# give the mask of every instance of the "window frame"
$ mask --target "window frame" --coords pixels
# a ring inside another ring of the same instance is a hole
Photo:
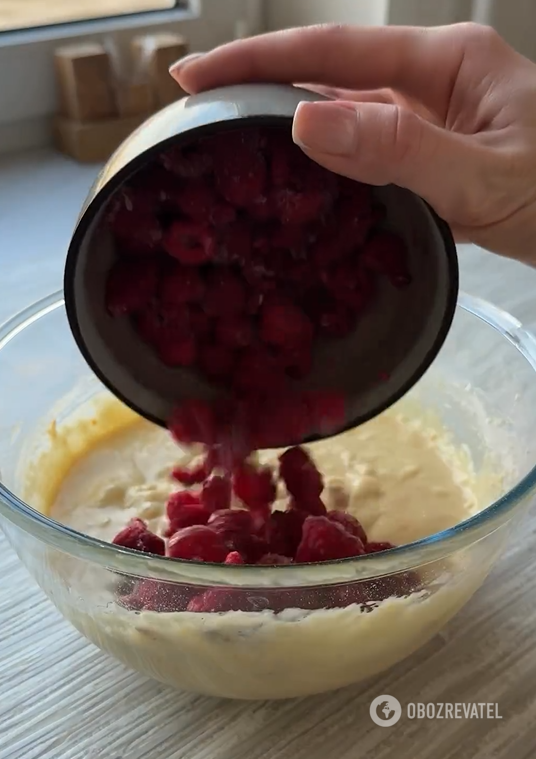
[[[252,35],[263,29],[262,0],[189,0],[188,7],[178,7],[167,10],[126,15],[4,33],[0,34],[0,153],[7,153],[50,144],[50,121],[55,112],[57,101],[53,62],[53,50],[60,44],[82,40],[100,40],[111,36],[120,47],[125,47],[132,36],[145,33],[164,31],[184,33],[190,42],[192,51],[205,50],[234,38],[236,20],[244,18]]]

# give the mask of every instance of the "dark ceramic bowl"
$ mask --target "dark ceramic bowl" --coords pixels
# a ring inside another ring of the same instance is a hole
[[[67,314],[75,340],[92,370],[117,397],[145,418],[165,426],[173,408],[187,397],[211,397],[217,390],[191,371],[167,368],[138,337],[128,320],[112,319],[106,311],[103,294],[107,274],[114,258],[113,241],[100,224],[106,203],[126,180],[168,148],[192,143],[200,138],[246,125],[275,126],[291,129],[293,116],[300,101],[323,99],[317,95],[293,86],[268,85],[237,85],[185,98],[153,116],[127,139],[101,172],[88,197],[80,217],[67,256],[64,285]],[[379,300],[348,337],[321,345],[317,351],[314,370],[307,382],[307,389],[338,389],[348,398],[346,428],[365,422],[396,402],[419,380],[439,352],[451,326],[458,296],[458,268],[456,248],[449,228],[423,200],[407,190],[392,185],[374,189],[376,198],[386,209],[385,226],[399,234],[407,245],[413,282],[402,291],[387,286],[380,290]]]

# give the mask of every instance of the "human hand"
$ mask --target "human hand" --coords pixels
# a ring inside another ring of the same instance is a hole
[[[330,102],[301,103],[294,119],[294,139],[311,158],[333,171],[373,185],[398,184],[420,195],[451,225],[456,237],[536,266],[536,65],[513,50],[491,29],[473,23],[434,28],[325,26],[293,29],[230,43],[206,54],[186,59],[171,68],[172,75],[186,91],[193,93],[233,83],[260,81],[303,83],[335,100]]]

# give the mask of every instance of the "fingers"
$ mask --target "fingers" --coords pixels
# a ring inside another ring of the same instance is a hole
[[[477,173],[475,152],[471,150],[470,141],[465,136],[453,134],[421,118],[413,112],[396,105],[347,102],[301,103],[296,114],[294,124],[294,139],[310,157],[330,170],[373,185],[395,184],[408,188],[422,197],[445,219],[463,218],[464,187],[460,182],[460,176],[470,176]]]
[[[463,55],[465,37],[449,27],[428,28],[389,26],[374,27],[342,26],[313,26],[276,32],[227,44],[191,61],[172,69],[172,74],[183,88],[190,92],[199,92],[219,86],[242,82],[310,82],[343,88],[362,89],[393,88],[410,95],[434,108],[443,108],[450,95]]]

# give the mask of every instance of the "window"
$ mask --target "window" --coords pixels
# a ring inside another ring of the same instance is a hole
[[[128,14],[166,10],[186,4],[181,0],[135,0],[0,0],[0,31],[8,31],[33,28],[80,21],[85,21],[98,18],[120,16]]]

